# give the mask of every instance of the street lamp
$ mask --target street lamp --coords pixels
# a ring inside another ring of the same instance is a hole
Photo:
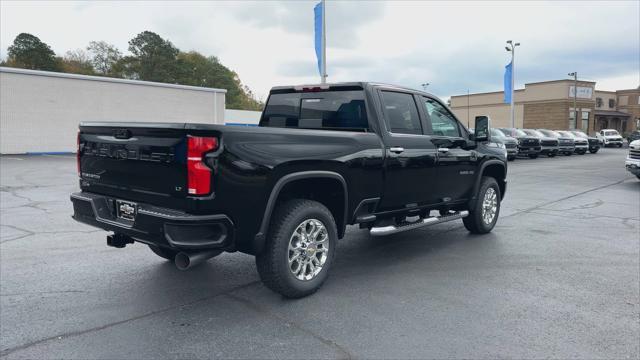
[[[569,128],[578,128],[577,127],[577,117],[578,113],[577,108],[577,94],[578,90],[577,89],[577,72],[572,72],[567,74],[574,77],[574,105],[573,103],[574,122],[573,127],[572,126],[571,122],[570,121]],[[588,133],[588,128],[587,131]]]
[[[425,91],[426,93],[427,87],[431,84],[427,82],[428,83],[424,83],[420,85],[423,87],[423,91]]]
[[[511,40],[506,41],[507,45],[505,47],[506,51],[511,52],[511,94],[510,98],[511,114],[511,127],[515,129],[515,118],[514,97],[514,90],[515,66],[514,62],[515,54],[515,47],[520,46],[520,43],[515,43]]]

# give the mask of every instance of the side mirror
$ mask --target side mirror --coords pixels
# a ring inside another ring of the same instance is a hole
[[[475,116],[475,141],[477,142],[490,141],[490,120],[488,116]]]

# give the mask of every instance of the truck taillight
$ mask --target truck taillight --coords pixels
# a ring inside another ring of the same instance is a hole
[[[77,137],[77,149],[76,153],[77,167],[77,171],[79,176],[81,177],[81,158],[80,139],[80,133],[78,130]]]
[[[203,158],[206,153],[218,149],[218,138],[189,136],[188,137],[187,166],[188,170],[188,194],[193,195],[205,195],[211,192],[211,169],[203,162]]]

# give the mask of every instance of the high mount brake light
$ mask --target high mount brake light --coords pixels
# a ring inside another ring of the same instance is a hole
[[[188,195],[205,195],[210,193],[211,189],[211,169],[203,162],[203,158],[206,153],[218,149],[218,139],[211,137],[204,137],[188,136],[187,166],[188,172]]]
[[[330,87],[329,85],[304,85],[300,86],[296,86],[293,88],[297,91],[308,92],[319,92],[324,90],[328,90]]]

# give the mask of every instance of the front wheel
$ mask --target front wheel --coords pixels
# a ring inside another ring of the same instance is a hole
[[[509,161],[514,161],[516,158],[516,156],[508,156],[507,159]]]
[[[590,149],[589,152],[593,154],[597,153],[599,149]]]
[[[529,154],[528,157],[532,159],[534,159],[538,158],[538,154]]]
[[[552,158],[556,156],[556,153],[554,152],[549,152],[548,154],[547,152],[547,157],[550,158]]]
[[[571,156],[572,154],[572,152],[565,152],[564,155],[567,156]]]
[[[331,212],[321,203],[314,201],[302,199],[294,199],[281,204],[276,210],[270,225],[268,239],[263,252],[256,256],[256,262],[259,275],[264,284],[272,290],[288,298],[300,298],[316,292],[326,280],[335,253],[337,242],[337,228]]]
[[[501,198],[500,189],[494,177],[483,177],[481,183],[474,206],[469,211],[469,215],[463,219],[464,225],[469,232],[476,234],[484,234],[490,232],[496,224],[499,215]]]
[[[618,143],[618,148],[620,148],[624,145],[620,143],[619,145]]]

